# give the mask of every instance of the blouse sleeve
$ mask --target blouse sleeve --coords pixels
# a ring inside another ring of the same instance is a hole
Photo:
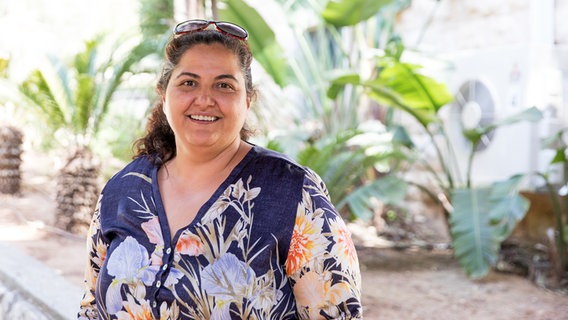
[[[361,288],[361,279],[358,258],[351,236],[344,222],[331,203],[325,186],[318,175],[310,171],[305,178],[302,199],[297,208],[296,219],[289,251],[286,262],[286,272],[291,281],[300,319],[362,319]]]
[[[100,205],[101,205],[102,195],[98,200],[93,216],[87,237],[87,256],[88,260],[86,265],[85,274],[85,289],[83,297],[80,304],[80,309],[78,315],[79,320],[87,320],[99,319],[98,313],[96,305],[95,290],[98,275],[105,258],[107,245],[103,240],[101,236]]]

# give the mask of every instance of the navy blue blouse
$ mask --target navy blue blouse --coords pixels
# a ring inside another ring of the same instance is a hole
[[[313,171],[298,165],[281,154],[254,146],[211,197],[200,209],[192,223],[178,231],[172,240],[157,181],[158,168],[143,157],[137,158],[108,181],[100,196],[88,237],[88,264],[86,270],[86,288],[78,319],[357,319],[362,317],[359,264],[349,231],[331,203],[325,185]]]

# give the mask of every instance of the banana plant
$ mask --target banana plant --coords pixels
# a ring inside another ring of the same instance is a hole
[[[378,58],[377,73],[369,79],[362,79],[354,74],[338,78],[330,94],[334,94],[342,84],[348,83],[364,87],[370,97],[385,105],[410,115],[422,128],[430,138],[431,144],[436,149],[437,161],[441,168],[441,172],[434,170],[432,166],[426,163],[427,159],[422,159],[440,190],[441,194],[431,194],[434,200],[444,204],[440,199],[446,199],[450,205],[442,205],[446,215],[455,255],[468,275],[473,278],[484,278],[496,261],[500,243],[510,235],[517,222],[523,218],[528,208],[528,201],[522,197],[517,190],[524,175],[515,175],[504,181],[499,181],[489,186],[471,186],[471,165],[474,160],[476,148],[484,136],[501,127],[524,121],[536,122],[542,118],[542,113],[533,107],[487,125],[462,131],[463,137],[469,141],[471,146],[469,155],[466,185],[459,185],[457,174],[451,170],[455,166],[456,156],[452,152],[451,143],[444,129],[444,120],[439,111],[451,101],[452,97],[444,85],[420,73],[420,67],[401,61],[402,47],[400,43],[391,46],[394,50],[386,50],[386,55]]]

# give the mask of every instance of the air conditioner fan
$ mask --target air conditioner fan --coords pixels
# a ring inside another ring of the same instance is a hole
[[[495,99],[487,85],[479,80],[474,79],[465,81],[459,88],[455,96],[453,112],[451,112],[451,120],[453,125],[458,127],[460,133],[468,129],[472,129],[490,124],[495,121]],[[492,131],[483,136],[475,151],[478,152],[487,148],[496,132]],[[462,133],[460,136],[465,140]]]

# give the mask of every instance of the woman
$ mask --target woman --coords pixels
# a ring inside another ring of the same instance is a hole
[[[361,318],[360,274],[357,256],[348,231],[330,201],[323,182],[313,171],[298,165],[285,156],[245,142],[248,136],[245,119],[254,95],[250,68],[252,59],[245,29],[227,22],[190,20],[179,24],[166,48],[166,60],[156,88],[161,98],[151,114],[146,135],[138,141],[135,159],[108,181],[100,196],[88,237],[89,261],[86,271],[86,289],[79,314],[79,319],[292,319]]]

